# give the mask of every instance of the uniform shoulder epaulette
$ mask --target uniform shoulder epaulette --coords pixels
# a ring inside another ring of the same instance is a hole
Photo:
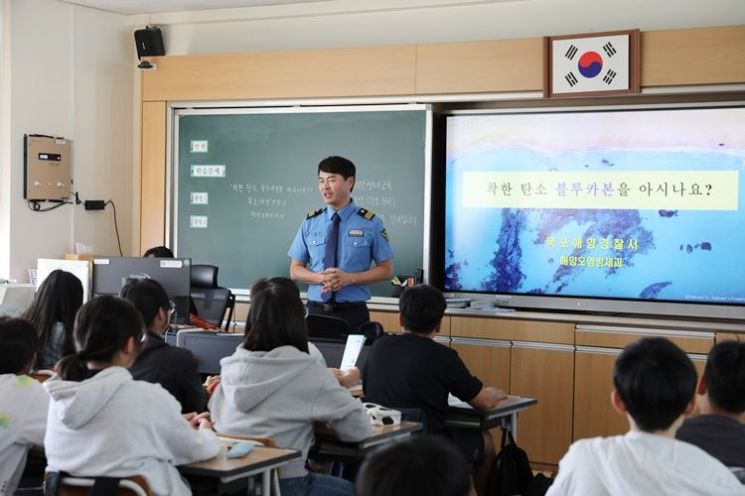
[[[323,207],[316,210],[309,211],[307,214],[306,219],[310,219],[315,217],[319,215],[325,211],[326,207]]]
[[[367,209],[363,208],[359,208],[357,211],[358,215],[359,215],[368,220],[372,220],[375,216],[375,213]]]

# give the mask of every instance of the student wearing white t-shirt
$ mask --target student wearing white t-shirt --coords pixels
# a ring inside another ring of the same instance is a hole
[[[663,338],[644,338],[626,347],[616,361],[613,380],[612,402],[616,410],[627,417],[631,429],[626,435],[603,438],[582,439],[574,443],[560,462],[558,475],[546,496],[569,495],[617,496],[626,495],[745,495],[745,488],[726,466],[697,447],[675,439],[675,434],[687,414],[691,413],[695,406],[696,370],[687,355],[671,342]]]
[[[221,448],[209,421],[199,416],[182,417],[180,404],[160,385],[134,380],[127,368],[132,365],[142,341],[144,327],[139,311],[129,302],[119,297],[103,296],[91,300],[80,309],[76,319],[74,333],[76,353],[63,358],[58,364],[59,374],[43,383],[51,396],[46,435],[44,442],[49,472],[66,472],[72,475],[95,477],[125,477],[140,475],[146,479],[154,495],[189,495],[191,491],[179,475],[175,466],[215,457]]]
[[[36,330],[27,320],[0,318],[0,495],[13,494],[17,487],[25,465],[28,449],[33,445],[42,446],[45,432],[49,397],[37,381],[25,375],[33,365],[40,343]]]

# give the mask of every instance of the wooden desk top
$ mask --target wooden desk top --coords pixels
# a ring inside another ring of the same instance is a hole
[[[336,433],[324,424],[316,423],[314,430],[316,439],[320,441],[331,441],[339,443],[356,444],[379,441],[394,437],[412,433],[422,429],[422,424],[415,422],[401,422],[401,424],[396,426],[372,426],[372,431],[371,435],[360,441],[354,442],[348,442],[340,441]]]
[[[475,409],[467,404],[450,406],[445,416],[445,425],[450,427],[471,428],[488,429],[497,426],[499,420],[503,418],[526,409],[531,406],[537,404],[537,399],[524,397],[512,396],[508,396],[508,398],[500,401],[496,407],[490,410],[481,410]]]
[[[219,454],[211,459],[179,466],[179,471],[185,475],[195,475],[215,477],[230,477],[241,474],[255,473],[300,457],[302,453],[298,450],[256,446],[249,454],[243,457],[230,459],[226,457],[227,448],[232,444],[229,440],[225,440]]]
[[[386,443],[402,437],[407,437],[413,433],[422,429],[422,424],[415,422],[403,422],[397,426],[373,426],[371,435],[359,441],[353,442],[346,442],[339,440],[335,433],[326,426],[322,424],[315,424],[315,431],[317,454],[323,456],[329,456],[333,458],[357,458],[361,456],[369,449],[380,444]]]
[[[472,407],[466,403],[449,406],[448,412],[464,413],[475,416],[487,417],[491,417],[509,415],[515,412],[523,410],[537,403],[537,399],[533,398],[514,396],[508,396],[506,399],[500,400],[495,408],[488,410],[479,410]]]

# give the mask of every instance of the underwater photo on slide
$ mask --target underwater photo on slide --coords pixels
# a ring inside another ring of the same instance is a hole
[[[717,304],[745,304],[745,183],[745,108],[700,108],[518,114],[456,115],[447,118],[445,253],[445,290],[450,291],[628,299]]]

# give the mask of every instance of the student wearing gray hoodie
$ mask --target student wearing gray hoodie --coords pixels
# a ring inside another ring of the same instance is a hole
[[[293,282],[285,277],[259,280],[251,289],[251,308],[247,321],[248,332],[244,341],[231,356],[221,360],[221,381],[208,404],[216,429],[223,433],[273,438],[279,447],[299,449],[304,457],[279,469],[281,493],[286,496],[305,495],[353,495],[353,484],[339,478],[307,472],[304,462],[313,440],[313,422],[324,422],[337,433],[341,440],[352,441],[361,440],[370,434],[370,420],[363,407],[309,352],[303,306]]]
[[[220,444],[208,420],[194,415],[182,416],[180,404],[160,385],[134,380],[127,368],[132,365],[143,336],[143,323],[138,310],[129,302],[119,297],[103,296],[91,300],[82,307],[77,316],[74,333],[76,352],[59,361],[59,373],[42,384],[51,397],[44,442],[49,472],[67,472],[73,475],[93,477],[124,477],[140,475],[146,479],[154,496],[190,495],[191,491],[180,477],[175,466],[215,457],[220,452]]]

